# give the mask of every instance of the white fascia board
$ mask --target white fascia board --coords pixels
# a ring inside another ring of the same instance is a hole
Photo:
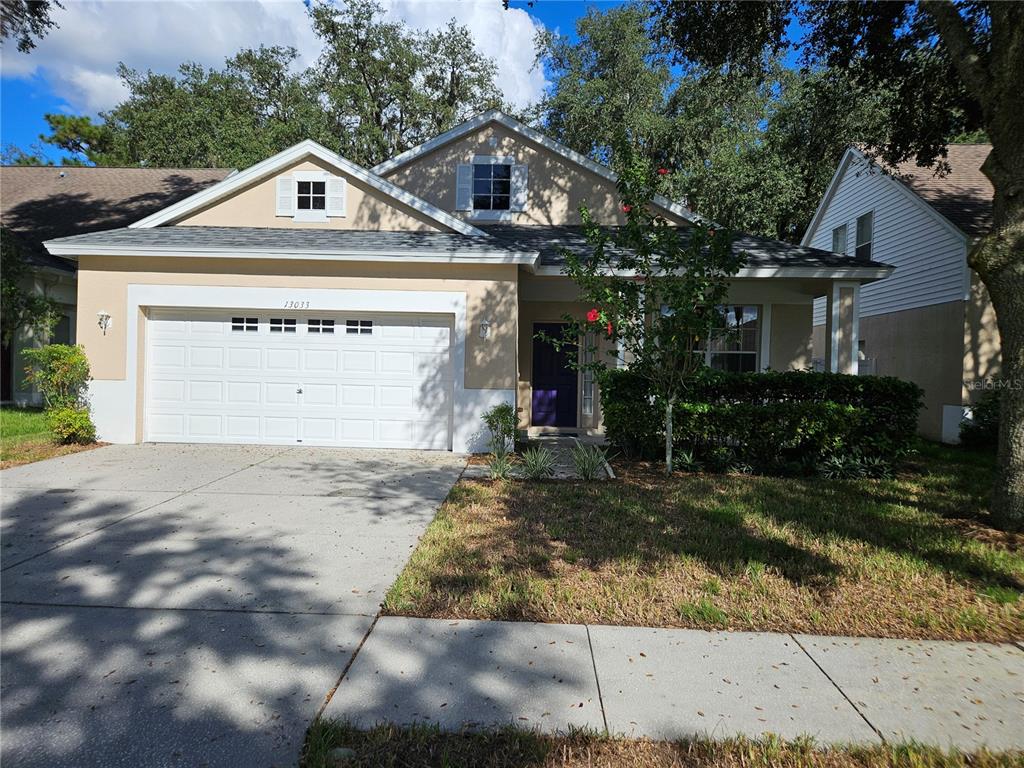
[[[741,269],[733,278],[786,279],[822,279],[872,281],[886,278],[894,272],[894,267],[860,267],[838,268],[806,267],[759,267]],[[539,265],[528,270],[539,276],[565,276],[561,266]],[[636,273],[630,269],[619,271],[607,271],[607,274],[627,278],[635,277]]]
[[[835,192],[849,162],[857,156],[865,157],[853,147],[849,147],[844,153],[822,197],[800,243],[801,246],[809,246],[823,215]]]
[[[508,129],[614,183],[619,180],[615,172],[498,110],[491,109],[449,130],[374,167],[372,172],[381,176],[405,165],[419,157],[460,138],[490,122],[496,122]],[[709,225],[714,223],[694,213],[687,208],[660,195],[655,195],[651,202],[689,222]]]
[[[51,254],[74,258],[82,256],[211,258],[227,258],[240,259],[263,258],[288,260],[339,261],[360,261],[410,263],[465,263],[534,265],[539,257],[539,252],[495,251],[461,251],[457,252],[418,250],[408,253],[388,251],[332,250],[309,251],[253,248],[216,248],[186,249],[170,247],[109,246],[93,245],[79,246],[52,242],[43,243]]]
[[[314,141],[307,139],[243,171],[233,174],[214,185],[129,225],[130,228],[152,228],[171,222],[220,199],[241,187],[268,176],[308,155],[312,155],[427,216],[448,228],[463,234],[478,236],[487,236],[484,232],[342,157]]]

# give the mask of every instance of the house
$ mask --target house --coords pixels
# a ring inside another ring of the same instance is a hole
[[[26,289],[51,298],[59,304],[61,316],[49,339],[37,339],[29,330],[18,330],[12,346],[3,348],[0,375],[3,402],[15,402],[21,405],[38,402],[38,394],[24,383],[21,350],[47,342],[74,343],[76,339],[76,308],[77,276],[75,262],[48,253],[43,246],[43,240],[123,226],[194,193],[226,177],[231,169],[169,169],[30,166],[2,166],[0,170],[0,223],[12,236],[30,268]]]
[[[932,439],[958,442],[959,424],[1000,368],[999,337],[993,306],[982,283],[967,265],[968,248],[991,226],[993,187],[979,169],[990,151],[990,144],[951,145],[948,150],[949,173],[940,176],[909,161],[887,173],[856,149],[847,149],[801,243],[846,254],[851,258],[871,258],[897,267],[891,278],[861,288],[856,331],[860,371],[915,381],[926,393],[919,425],[920,434]],[[830,320],[824,299],[815,304],[814,356],[822,359]]]
[[[489,111],[368,171],[308,140],[120,229],[50,240],[49,253],[76,260],[79,268],[78,334],[92,365],[91,403],[101,439],[115,442],[176,441],[365,446],[473,451],[485,447],[480,415],[499,402],[518,405],[524,430],[590,433],[601,430],[600,396],[592,377],[574,372],[565,355],[537,339],[538,329],[555,330],[566,314],[580,316],[587,311],[563,271],[563,248],[584,248],[578,208],[584,202],[609,226],[624,220],[611,171],[498,111]],[[747,263],[732,283],[724,323],[739,331],[706,351],[710,365],[736,370],[804,368],[810,365],[813,297],[828,294],[838,307],[832,335],[837,371],[855,365],[854,321],[860,284],[886,277],[892,269],[878,262],[742,235],[733,246],[746,252]],[[681,205],[656,197],[657,212],[682,229],[693,225],[697,217]]]

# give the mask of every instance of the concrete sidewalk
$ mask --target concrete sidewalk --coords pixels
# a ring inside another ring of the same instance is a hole
[[[821,743],[867,743],[912,741],[967,750],[1024,748],[1024,650],[1011,644],[961,643],[597,626],[442,620],[384,617],[379,619],[323,714],[366,727],[381,721],[436,724],[448,729],[514,724],[553,732],[578,725],[622,735],[669,739],[703,735],[718,737],[772,733],[788,738],[809,735]]]

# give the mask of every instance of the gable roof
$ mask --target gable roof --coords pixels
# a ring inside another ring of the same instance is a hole
[[[934,209],[964,232],[972,236],[979,236],[988,232],[991,227],[992,210],[994,191],[990,181],[981,171],[981,166],[991,151],[991,144],[956,144],[948,146],[946,160],[950,172],[938,177],[933,169],[920,166],[914,161],[903,163],[896,167],[897,178],[905,184]]]
[[[404,166],[420,157],[461,138],[492,122],[497,123],[575,164],[613,183],[617,182],[618,175],[609,168],[598,163],[497,109],[490,109],[445,132],[374,167],[372,173],[384,175]],[[693,223],[711,223],[683,205],[676,203],[661,195],[656,195],[652,200],[657,206]]]
[[[175,221],[191,213],[222,199],[245,186],[269,176],[297,162],[307,156],[313,156],[390,197],[416,210],[447,228],[466,235],[482,235],[476,228],[350,161],[312,140],[307,139],[228,178],[215,185],[130,225],[133,228],[152,228]]]
[[[801,240],[801,245],[808,245],[816,232],[822,217],[848,168],[856,162],[872,167],[941,223],[962,236],[975,237],[986,233],[991,225],[993,190],[990,182],[979,170],[992,145],[974,144],[970,145],[948,145],[948,160],[951,170],[947,175],[938,176],[933,169],[917,165],[915,161],[909,161],[894,167],[883,166],[856,148],[850,147],[846,150]]]
[[[235,171],[226,168],[174,169],[169,168],[46,166],[2,166],[0,170],[0,222],[14,234],[30,261],[37,266],[73,272],[74,266],[65,260],[48,254],[42,244],[45,240],[120,227],[175,203],[224,179]]]

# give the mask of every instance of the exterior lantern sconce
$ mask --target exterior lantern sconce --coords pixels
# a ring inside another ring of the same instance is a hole
[[[105,311],[101,311],[97,313],[98,325],[105,336],[109,328],[110,328],[112,321],[111,315]]]
[[[488,338],[490,334],[491,324],[491,320],[481,320],[479,327],[479,334],[480,338],[484,339]]]

